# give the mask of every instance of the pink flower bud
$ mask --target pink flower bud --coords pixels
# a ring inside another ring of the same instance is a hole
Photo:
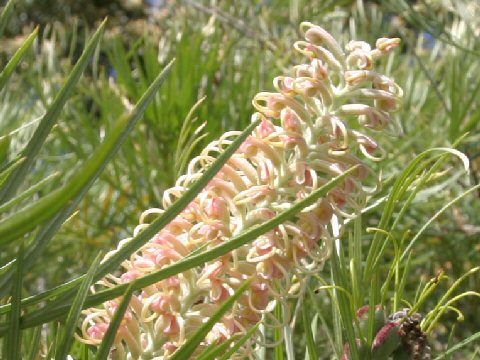
[[[108,329],[109,325],[108,323],[97,323],[88,328],[87,333],[90,338],[94,340],[99,340],[99,341],[103,340],[103,338],[105,334]]]

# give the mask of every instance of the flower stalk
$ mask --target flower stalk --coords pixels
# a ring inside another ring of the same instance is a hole
[[[351,173],[325,196],[303,210],[294,219],[285,222],[249,243],[213,261],[206,262],[203,267],[189,270],[149,286],[133,296],[117,335],[112,357],[130,359],[147,358],[168,359],[198,330],[247,279],[251,284],[229,311],[215,325],[197,349],[197,354],[207,347],[247,333],[259,323],[271,328],[283,327],[288,321],[288,316],[281,320],[274,317],[274,309],[279,305],[288,311],[287,299],[303,295],[307,275],[320,271],[331,253],[334,241],[339,235],[333,235],[330,223],[335,216],[342,229],[344,219],[352,217],[372,190],[364,186],[367,178],[378,179],[359,156],[375,161],[383,158],[386,154],[367,132],[383,130],[391,121],[391,114],[399,108],[402,90],[392,79],[373,70],[374,61],[399,45],[399,39],[379,39],[374,50],[365,42],[351,41],[343,49],[331,35],[323,29],[310,23],[301,23],[306,40],[295,43],[294,48],[307,57],[309,62],[293,67],[291,74],[273,79],[276,92],[261,92],[254,97],[253,104],[257,111],[252,118],[260,124],[197,197],[170,223],[122,264],[121,276],[108,275],[97,284],[108,287],[128,282],[173,264],[201,247],[208,249],[225,242],[258,224],[264,223],[308,196],[337,176],[352,168]],[[160,214],[182,196],[239,132],[230,131],[211,143],[187,165],[186,174],[179,177],[174,187],[165,191],[161,208],[150,209],[143,213],[134,235],[146,227],[149,216]],[[100,345],[120,300],[106,302],[101,308],[86,309],[82,329],[82,341],[94,345]],[[256,343],[266,345],[267,341],[258,331],[240,347],[232,358],[252,357]]]

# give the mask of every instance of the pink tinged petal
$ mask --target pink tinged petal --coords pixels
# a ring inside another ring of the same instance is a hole
[[[359,51],[358,49],[351,52],[347,59],[347,63],[352,67],[356,67],[362,70],[369,70],[373,68],[373,59],[371,53],[360,50]]]
[[[229,298],[230,294],[228,290],[222,282],[224,280],[217,280],[213,281],[212,279],[211,283],[212,287],[211,285],[210,297],[213,302],[223,302]]]
[[[280,114],[280,111],[285,108],[286,104],[285,103],[285,98],[283,95],[277,94],[271,94],[267,99],[267,106],[272,112],[273,117],[278,118]]]
[[[318,218],[315,214],[311,213],[301,214],[299,222],[299,227],[301,228],[302,234],[305,238],[313,240],[319,239],[322,234],[324,225],[320,223]]]
[[[233,184],[217,177],[210,181],[206,188],[206,189],[210,190],[214,192],[219,196],[228,197],[228,198],[232,198],[236,195],[237,191]]]
[[[252,283],[251,298],[251,302],[255,309],[258,310],[265,310],[270,301],[269,294],[269,290],[266,284],[262,283],[254,283],[253,285]]]
[[[270,280],[273,279],[280,279],[284,278],[285,274],[285,270],[289,268],[291,262],[287,259],[276,255],[274,255],[257,264],[257,270],[261,278]]]
[[[274,190],[270,186],[266,185],[261,185],[257,186],[253,186],[249,189],[244,191],[240,193],[233,199],[236,205],[248,203],[249,204],[256,204],[265,200],[269,201],[273,198]]]
[[[216,280],[218,278],[222,276],[224,269],[224,265],[222,261],[216,261],[213,263],[206,264],[204,268],[200,277],[197,282],[197,286],[201,286],[201,284],[205,284],[212,280]]]
[[[347,115],[358,115],[358,119],[361,124],[367,127],[379,130],[383,128],[390,122],[390,118],[388,113],[379,110],[373,107],[367,105],[361,104],[348,104],[340,106],[340,113]]]
[[[343,52],[339,45],[332,35],[322,28],[318,26],[313,26],[307,30],[305,34],[305,39],[313,44],[320,46],[324,46],[328,48],[337,59],[342,59],[344,56]]]
[[[376,101],[376,105],[380,110],[387,111],[394,111],[399,108],[399,103],[397,99],[380,99]]]
[[[270,186],[259,186],[255,188],[258,191],[256,191],[251,194],[251,199],[254,204],[261,202],[259,201],[267,200],[271,200],[273,195],[274,191]],[[265,168],[265,173],[269,174],[268,168]],[[266,178],[269,175],[265,175]]]
[[[135,313],[140,314],[142,310],[143,306],[143,302],[142,301],[138,296],[134,295],[133,295],[129,304],[131,308]]]
[[[277,89],[281,92],[285,94],[294,94],[294,78],[290,77],[278,77],[274,79],[274,84],[278,84]]]
[[[199,214],[200,212],[198,203],[194,201],[187,205],[187,206],[182,212],[182,217],[184,217],[187,221],[191,222],[196,220],[198,219],[200,215]]]
[[[155,263],[152,261],[143,257],[139,257],[133,261],[133,264],[135,268],[140,269],[151,269],[155,267]]]
[[[342,191],[337,188],[337,189],[332,190],[329,194],[329,198],[340,208],[346,205],[347,201],[347,195]]]
[[[206,341],[207,339],[207,343],[211,344],[213,343],[222,342],[230,338],[233,333],[233,331],[222,322],[219,322],[214,325],[212,329],[207,336]]]
[[[217,198],[212,198],[207,200],[207,202],[204,207],[205,212],[208,217],[215,219],[222,220],[222,223],[228,224],[230,219],[230,213],[228,209],[228,206],[225,200],[219,197],[215,197]]]
[[[162,295],[159,298],[151,303],[151,308],[154,312],[161,313],[165,313],[169,311],[170,310],[169,305],[169,301],[168,296]]]
[[[141,344],[142,348],[146,349],[147,348],[149,343],[148,336],[147,334],[142,334],[141,337]]]
[[[312,77],[313,75],[312,71],[311,70],[311,66],[307,64],[303,64],[295,66],[295,76],[298,77]]]
[[[246,182],[247,179],[243,177],[231,166],[227,164],[225,164],[222,168],[219,174],[221,174],[224,179],[231,182],[235,188],[239,191],[243,191],[244,190],[249,186],[248,182]]]
[[[369,71],[363,70],[349,70],[351,71],[346,71],[344,75],[345,80],[348,84],[353,86],[358,85],[364,81],[366,81],[368,78]]]
[[[284,108],[281,113],[281,117],[282,127],[283,127],[285,131],[290,132],[301,134],[301,123],[297,115],[292,111],[288,108]]]
[[[179,236],[176,236],[165,230],[161,230],[152,240],[152,242],[173,249],[185,257],[189,252],[189,251],[182,241],[181,241]]]
[[[384,52],[388,52],[399,46],[399,45],[401,41],[399,38],[381,38],[376,41],[376,47],[380,50]]]
[[[367,127],[377,130],[381,130],[390,122],[390,118],[388,114],[374,108],[368,108],[364,115],[360,115],[358,119],[361,124]]]
[[[168,324],[165,328],[163,332],[164,335],[169,336],[174,335],[179,333],[180,327],[177,319],[176,316],[172,315],[165,315],[168,320]]]
[[[260,208],[249,211],[246,218],[249,223],[261,223],[269,220],[276,216],[276,212],[270,209],[266,208]]]
[[[272,175],[271,177],[272,171],[270,170],[271,166],[271,163],[267,161],[263,161],[263,162],[259,164],[259,168],[260,172],[259,176],[261,181],[264,183],[270,184],[271,183]]]
[[[256,239],[253,243],[253,245],[259,255],[264,255],[270,253],[272,253],[276,250],[275,246],[270,240],[267,236],[261,236],[260,238]]]
[[[270,135],[276,131],[275,127],[271,121],[266,119],[263,119],[260,124],[257,128],[257,134],[262,138],[268,137]]]
[[[258,149],[256,146],[254,138],[250,135],[242,144],[239,149],[239,151],[245,155],[245,157],[249,158],[255,156],[257,153]]]
[[[163,314],[171,312],[179,311],[181,307],[180,303],[175,295],[160,295],[158,298],[151,303],[151,310],[157,313],[163,313]]]
[[[274,149],[271,145],[265,142],[265,140],[252,137],[248,138],[243,144],[249,145],[245,150],[245,157],[253,157],[261,151],[264,155],[267,158],[277,166],[281,161],[281,155],[278,150]]]
[[[171,249],[161,249],[156,252],[155,261],[155,266],[160,267],[171,262],[174,262],[179,260],[183,257],[175,251]]]
[[[214,279],[218,279],[223,275],[224,271],[227,266],[230,266],[229,261],[230,254],[226,254],[228,255],[223,256],[220,261],[215,261],[216,266],[214,267],[210,273],[210,278]]]
[[[198,233],[202,236],[203,240],[216,240],[220,238],[221,236],[221,232],[222,226],[213,224],[207,224],[209,225],[204,225],[199,228]]]
[[[180,286],[180,281],[178,277],[177,276],[173,276],[166,279],[166,281],[167,285],[171,288],[179,288]]]
[[[286,149],[294,149],[292,148],[298,147],[303,157],[306,153],[308,149],[307,148],[306,142],[304,138],[303,137],[299,135],[300,136],[286,136],[284,139],[284,144]]]
[[[240,319],[238,319],[241,324],[249,326],[254,325],[261,321],[262,317],[262,316],[259,312],[254,309],[250,309],[250,307],[249,307],[244,311],[243,310],[242,315]],[[239,328],[238,331],[242,331]],[[259,309],[257,310],[262,310],[260,309]]]
[[[319,59],[313,59],[311,63],[313,70],[314,68],[313,77],[318,80],[325,81],[329,81],[328,69],[327,68]]]
[[[322,199],[315,209],[314,212],[317,218],[321,225],[326,225],[330,222],[333,215],[334,211],[332,207],[328,201],[326,199]]]
[[[306,183],[306,177],[310,175],[307,175],[307,167],[304,161],[297,161],[295,164],[295,175],[294,182],[290,182],[289,186],[296,187],[296,185],[301,185],[308,186],[304,183]],[[301,193],[305,192],[303,188],[302,190],[298,192]],[[299,195],[297,192],[297,196]]]
[[[359,167],[357,168],[353,174],[353,175],[357,180],[361,181],[367,178],[370,172],[367,166],[366,166],[362,163],[358,163]]]
[[[295,84],[295,89],[298,94],[308,97],[313,97],[319,93],[319,86],[321,86],[312,80],[314,79],[304,78],[306,79],[298,78],[300,79],[295,79],[297,80]]]
[[[345,47],[347,51],[351,52],[358,51],[362,52],[367,53],[371,51],[371,45],[364,41],[351,40],[353,41],[349,41]]]
[[[177,345],[173,342],[169,341],[171,342],[166,342],[163,346],[163,348],[167,354],[171,354],[177,350],[178,349],[178,345]]]
[[[233,156],[229,159],[228,164],[248,178],[248,181],[252,184],[257,184],[258,180],[257,178],[257,174],[256,170],[248,160],[242,157],[234,156]]]
[[[310,79],[301,80],[296,82],[299,84],[298,89],[299,89],[298,93],[308,97],[314,97],[318,95],[320,96],[323,103],[327,106],[332,103],[333,99],[331,91],[327,85],[322,81]]]
[[[346,178],[344,181],[342,188],[347,194],[353,193],[357,186],[354,180],[350,178]]]
[[[129,310],[127,310],[124,314],[124,318],[123,316],[124,321],[128,322],[132,322],[130,321],[134,320],[134,317],[131,311]],[[118,309],[117,307],[116,311]]]
[[[187,232],[191,229],[192,225],[189,221],[179,216],[176,217],[176,218],[165,227],[165,229],[169,231],[173,234],[179,234],[183,232]]]
[[[108,323],[98,323],[88,328],[87,333],[90,338],[96,340],[103,340],[103,338],[105,334],[108,329],[109,325]]]
[[[299,185],[302,185],[306,187],[310,187],[313,186],[313,179],[312,174],[313,170],[308,167],[304,165],[300,167],[297,167],[298,171],[303,169],[303,176],[299,175],[297,175],[296,180]]]
[[[141,275],[142,274],[138,271],[133,269],[131,269],[121,275],[120,279],[123,284],[128,283],[140,277]]]

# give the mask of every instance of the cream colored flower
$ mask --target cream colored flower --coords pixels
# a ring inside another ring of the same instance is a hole
[[[118,278],[110,276],[100,283],[106,286],[127,282],[172,264],[201,246],[213,247],[257,224],[267,221],[353,166],[358,165],[358,169],[324,198],[301,212],[296,219],[286,222],[247,244],[216,260],[148,287],[134,297],[115,342],[117,352],[125,352],[129,358],[135,358],[140,354],[165,360],[194,333],[245,280],[252,279],[252,285],[202,342],[200,348],[224,341],[237,334],[242,334],[262,320],[267,327],[283,326],[271,313],[277,304],[284,304],[289,298],[302,295],[304,276],[321,270],[331,253],[334,239],[329,225],[334,215],[341,223],[363,204],[368,192],[362,183],[371,173],[368,167],[358,156],[363,156],[371,160],[382,158],[384,154],[373,138],[360,131],[361,126],[379,131],[389,124],[391,113],[398,109],[402,91],[392,79],[373,70],[374,61],[398,45],[398,39],[379,39],[374,50],[364,42],[352,41],[343,49],[327,31],[310,23],[301,23],[306,40],[297,42],[294,47],[308,58],[308,62],[294,67],[290,75],[277,77],[274,82],[277,93],[261,92],[253,98],[253,105],[259,111],[252,116],[254,120],[261,119],[261,123],[201,193],[168,225],[123,264],[124,274]],[[164,192],[163,205],[164,210],[176,202],[239,132],[228,132],[209,145],[189,164],[187,173],[179,178],[174,187]],[[107,303],[103,308],[87,310],[83,328],[84,341],[94,345],[100,343],[115,309]],[[259,333],[241,348],[236,358],[251,357],[256,342],[264,342]],[[162,209],[151,209],[141,219],[152,213],[162,213]],[[136,233],[146,225],[140,224]]]

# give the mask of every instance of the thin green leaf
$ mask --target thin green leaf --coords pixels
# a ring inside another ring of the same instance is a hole
[[[455,340],[454,341],[455,336],[455,332],[456,328],[454,323],[453,325],[450,332],[447,344],[447,350],[452,347],[452,345]],[[451,360],[451,358],[450,354],[446,356],[444,360]]]
[[[342,291],[336,291],[335,297],[337,302],[343,328],[346,334],[347,339],[350,346],[350,352],[353,360],[359,360],[359,354],[353,325],[354,321],[353,317],[354,311],[352,311],[352,305],[348,296]],[[332,275],[335,286],[347,289],[348,287],[347,279],[348,277],[342,264],[344,264],[342,254],[337,254],[336,250],[333,250],[331,258],[332,270]]]
[[[340,349],[337,349],[337,346],[335,346],[333,331],[335,331],[335,326],[332,330],[332,327],[327,325],[323,311],[318,301],[318,297],[309,286],[307,289],[310,300],[315,310],[315,318],[319,318],[322,325],[323,331],[327,337],[330,346],[332,350],[336,352],[337,357],[340,357],[341,355],[339,350],[342,350],[340,346]],[[335,339],[340,341],[340,345],[344,345],[342,344],[341,338],[339,339]],[[313,358],[309,360],[314,360]],[[324,314],[327,315],[329,314]]]
[[[0,15],[0,37],[3,36],[4,30],[7,25],[13,11],[16,1],[17,0],[9,0],[2,10],[1,14]]]
[[[3,203],[13,197],[17,189],[21,185],[28,174],[39,152],[52,128],[55,124],[66,102],[72,93],[73,89],[87,65],[90,58],[102,37],[107,20],[104,20],[87,44],[82,54],[69,75],[64,85],[60,90],[42,118],[33,136],[22,153],[26,160],[22,164],[8,179],[4,187],[0,188],[0,203]]]
[[[392,218],[395,207],[399,199],[401,199],[410,186],[416,178],[416,175],[420,173],[429,163],[436,159],[427,159],[431,153],[439,151],[455,155],[461,159],[466,170],[468,171],[469,162],[465,155],[457,150],[448,148],[433,148],[423,152],[416,157],[398,177],[390,193],[389,199],[385,205],[378,229],[386,229],[389,222]],[[374,273],[373,271],[380,257],[382,246],[384,245],[383,236],[380,232],[376,232],[373,239],[367,256],[367,260],[364,272],[364,281],[368,281],[369,277]],[[437,163],[432,166],[434,167],[446,160],[446,156],[439,156]]]
[[[96,354],[95,359],[98,360],[106,360],[108,357],[110,349],[114,341],[121,323],[124,317],[124,315],[130,303],[131,298],[133,293],[133,289],[130,285],[125,293],[122,300],[117,309],[113,318],[108,327],[108,329]]]
[[[0,74],[0,91],[4,87],[13,72],[20,62],[23,57],[31,46],[38,35],[38,26],[27,38],[21,46],[15,53],[3,70]]]
[[[163,82],[173,63],[173,59],[159,75],[142,97],[137,105],[130,114],[124,116],[119,119],[109,134],[92,155],[75,173],[65,185],[42,198],[35,203],[19,212],[0,222],[0,245],[4,245],[13,241],[17,238],[35,228],[36,226],[52,217],[70,201],[79,195],[84,189],[92,184],[92,180],[97,178],[108,162],[112,158],[142,115],[148,105],[153,99],[158,89]]]
[[[94,275],[99,265],[101,258],[101,254],[98,254],[94,260],[82,282],[75,298],[74,299],[66,320],[65,327],[60,339],[55,350],[55,360],[62,360],[66,359],[73,341],[73,335],[78,322],[79,317],[80,317],[83,304],[86,298],[93,280]]]
[[[307,307],[304,303],[301,309],[303,326],[306,339],[306,354],[308,354],[308,358],[314,360],[319,358],[316,350],[316,346],[314,338],[312,331],[312,322],[316,320],[314,317],[311,323]]]
[[[15,270],[15,283],[12,287],[12,297],[11,299],[12,309],[9,315],[9,328],[6,345],[7,351],[6,350],[7,358],[12,360],[21,359],[21,340],[22,338],[20,329],[21,313],[21,293],[23,285],[23,261],[18,261]],[[24,245],[22,241],[18,253],[18,258],[23,260]]]
[[[407,256],[416,242],[424,232],[431,224],[434,221],[450,207],[455,203],[467,195],[471,193],[480,188],[480,184],[477,184],[466,191],[460,194],[456,197],[447,203],[429,219],[415,235],[409,243],[406,248],[402,254],[401,259],[402,261]]]
[[[179,167],[183,171],[178,171],[177,174],[182,174],[187,167],[188,163],[191,159],[192,154],[194,151],[197,145],[205,139],[209,135],[206,133],[204,133],[200,135],[194,134],[187,144],[186,148],[181,157],[181,161]]]
[[[12,138],[10,134],[6,134],[8,135],[1,136],[0,139],[0,164],[2,164],[7,161],[9,153]]]
[[[453,346],[440,355],[435,358],[434,360],[442,360],[447,356],[454,353],[455,352],[469,344],[475,341],[476,341],[480,340],[480,332],[476,332],[459,343]]]
[[[179,138],[176,149],[174,157],[174,164],[185,164],[188,158],[188,154],[192,152],[192,145],[188,146],[188,136],[192,129],[194,125],[195,120],[194,115],[197,110],[205,100],[207,96],[204,96],[195,103],[190,110],[183,122],[182,127],[180,131]],[[184,166],[179,166],[176,170],[176,177],[178,177],[184,173]]]
[[[16,205],[20,203],[24,200],[35,194],[37,192],[52,181],[59,178],[60,174],[59,172],[56,172],[43,179],[20,194],[16,197],[5,203],[0,206],[0,214],[4,213],[12,209]]]
[[[3,185],[6,181],[8,177],[16,169],[25,161],[25,158],[21,157],[23,158],[18,158],[14,160],[3,169],[1,170],[0,175],[0,186],[4,186]]]
[[[220,307],[217,312],[210,317],[209,320],[198,329],[193,336],[188,339],[185,344],[181,347],[172,355],[171,360],[178,360],[189,359],[196,349],[201,342],[206,337],[209,332],[213,327],[233,305],[234,303],[252,283],[249,279],[243,283],[231,297],[224,303]]]
[[[285,359],[284,352],[284,341],[281,340],[283,339],[282,328],[276,327],[275,327],[274,334],[273,333],[274,338],[274,342],[280,344],[277,346],[275,346],[274,351],[274,356],[275,360],[283,360]],[[281,302],[278,302],[274,310],[274,314],[277,319],[278,323],[282,323],[283,314]]]
[[[231,344],[240,339],[240,336],[237,334],[231,337],[225,341],[219,344],[215,343],[213,343],[206,348],[205,350],[200,353],[196,359],[197,360],[206,360],[217,359],[217,358],[225,353],[231,345]]]
[[[29,337],[29,347],[30,347],[27,359],[30,360],[36,360],[38,355],[38,351],[40,343],[41,333],[42,328],[40,325],[39,327],[35,327],[33,330],[33,335]]]

